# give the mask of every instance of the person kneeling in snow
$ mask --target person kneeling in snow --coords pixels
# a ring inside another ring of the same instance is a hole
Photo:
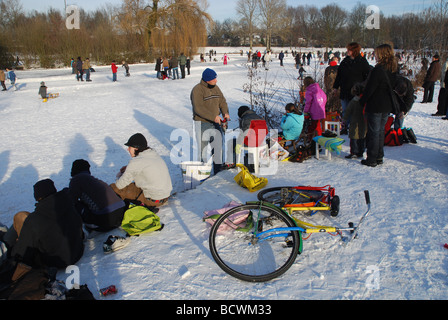
[[[167,202],[172,190],[172,183],[168,168],[165,162],[155,151],[148,147],[145,137],[142,134],[138,133],[130,137],[128,141],[125,145],[128,146],[128,151],[132,158],[127,166],[122,168],[117,176],[118,180],[111,186],[116,193],[124,200],[134,203],[142,204],[152,209],[161,206]]]
[[[75,203],[75,206],[83,221],[91,229],[102,232],[111,230],[120,226],[123,219],[124,213],[127,207],[122,199],[118,197],[112,188],[105,182],[92,176],[90,172],[90,165],[87,160],[79,159],[73,162],[71,172],[72,179],[70,180],[69,189]]]

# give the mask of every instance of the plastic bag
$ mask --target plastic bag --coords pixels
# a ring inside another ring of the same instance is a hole
[[[263,177],[257,177],[250,173],[248,169],[244,165],[240,164],[236,164],[238,165],[236,166],[242,170],[236,175],[234,179],[237,183],[239,185],[242,187],[247,188],[250,192],[254,192],[259,190],[265,187],[268,183],[268,179]]]
[[[129,209],[125,212],[124,217],[122,221],[122,226],[123,230],[127,232],[131,236],[150,232],[158,230],[162,228],[162,225],[159,217],[147,208],[142,206],[131,205]]]

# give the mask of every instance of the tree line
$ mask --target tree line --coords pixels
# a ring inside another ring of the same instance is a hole
[[[66,29],[67,13],[51,8],[44,12],[25,12],[19,0],[0,0],[0,63],[2,67],[13,64],[17,55],[26,66],[39,65],[46,68],[67,65],[72,57],[87,57],[99,64],[107,64],[114,60],[125,60],[130,63],[149,62],[160,56],[193,55],[198,53],[198,49],[205,46],[264,46],[268,48],[275,46],[295,48],[304,47],[320,47],[325,48],[344,47],[347,43],[355,41],[372,48],[382,43],[392,43],[396,48],[418,51],[436,51],[445,59],[448,45],[448,0],[436,0],[431,7],[420,12],[389,16],[379,13],[379,28],[367,29],[366,22],[368,15],[366,5],[359,3],[349,11],[334,3],[321,8],[311,5],[287,6],[286,0],[239,0],[235,9],[235,18],[221,22],[213,21],[207,10],[207,0],[123,0],[119,6],[106,5],[94,11],[88,12],[79,7],[79,29]]]
[[[296,48],[304,47],[343,48],[350,42],[358,42],[366,48],[373,48],[384,43],[391,43],[396,49],[411,50],[418,52],[437,51],[440,55],[445,57],[448,46],[448,0],[436,0],[432,6],[417,13],[407,13],[399,15],[386,16],[379,10],[377,20],[379,26],[368,28],[366,24],[375,12],[367,10],[368,6],[359,2],[350,10],[342,8],[336,3],[329,4],[321,8],[311,5],[287,6],[285,0],[238,0],[235,18],[215,23],[209,34],[209,46],[233,46],[244,45],[249,47],[262,45],[268,47],[274,46]]]
[[[71,14],[79,14],[79,28],[67,29],[66,20],[71,16],[52,7],[46,12],[25,12],[19,0],[0,0],[0,64],[4,66],[14,64],[17,55],[25,66],[39,65],[46,68],[69,64],[71,58],[86,57],[98,64],[109,64],[113,60],[125,60],[130,63],[143,62],[151,62],[158,56],[175,56],[183,52],[187,55],[197,54],[198,48],[206,45],[208,25],[212,20],[205,10],[207,2],[188,0],[123,0],[120,6],[106,5],[92,12],[87,12],[81,8]]]

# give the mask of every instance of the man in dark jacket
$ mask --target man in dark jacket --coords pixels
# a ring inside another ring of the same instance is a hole
[[[342,117],[348,104],[353,98],[351,91],[352,87],[357,83],[361,83],[366,80],[371,68],[368,62],[361,54],[361,46],[357,43],[351,43],[347,45],[347,56],[343,59],[338,68],[338,71],[333,86],[334,90],[340,89],[340,97],[342,109]],[[350,124],[346,122],[342,132],[345,133]]]
[[[403,76],[397,76],[394,88],[394,90],[397,94],[399,98],[398,101],[400,105],[400,113],[397,115],[395,115],[394,128],[396,130],[403,127],[404,119],[411,109],[414,103],[415,99],[415,91],[412,84],[410,80]]]
[[[80,56],[79,58],[78,56],[76,64],[77,74],[77,78],[78,82],[79,80],[84,81],[83,78],[83,63]]]
[[[280,65],[281,66],[283,66],[284,54],[282,50],[279,55]]]
[[[445,65],[445,72],[444,77],[443,84],[440,89],[439,94],[438,102],[437,111],[434,115],[433,113],[432,116],[445,116],[448,111],[448,59]]]
[[[121,225],[126,207],[124,202],[114,191],[108,184],[92,176],[90,172],[90,165],[87,160],[79,159],[73,162],[71,172],[72,179],[70,180],[69,189],[74,201],[77,210],[85,224],[92,229],[103,232],[119,227]]]
[[[435,83],[439,78],[440,80],[441,72],[441,66],[439,60],[439,55],[434,55],[433,60],[426,74],[426,75],[423,86],[424,88],[424,94],[422,103],[430,103],[433,101],[434,87]]]
[[[31,267],[47,267],[64,268],[77,262],[81,257],[83,253],[84,247],[83,241],[84,237],[81,218],[75,209],[69,193],[68,189],[64,189],[58,192],[55,187],[53,181],[49,179],[45,179],[37,182],[34,186],[34,196],[37,202],[34,212],[30,213],[25,212],[21,212],[16,215],[22,217],[21,221],[17,223],[18,219],[14,216],[14,228],[17,233],[17,242],[13,245],[11,255],[18,263],[16,273]]]

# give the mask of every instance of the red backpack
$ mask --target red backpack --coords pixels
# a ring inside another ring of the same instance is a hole
[[[393,116],[389,116],[385,126],[385,132],[384,145],[389,146],[400,146],[402,145],[404,141],[403,134],[401,129],[395,130],[392,126],[394,121],[394,117]]]

